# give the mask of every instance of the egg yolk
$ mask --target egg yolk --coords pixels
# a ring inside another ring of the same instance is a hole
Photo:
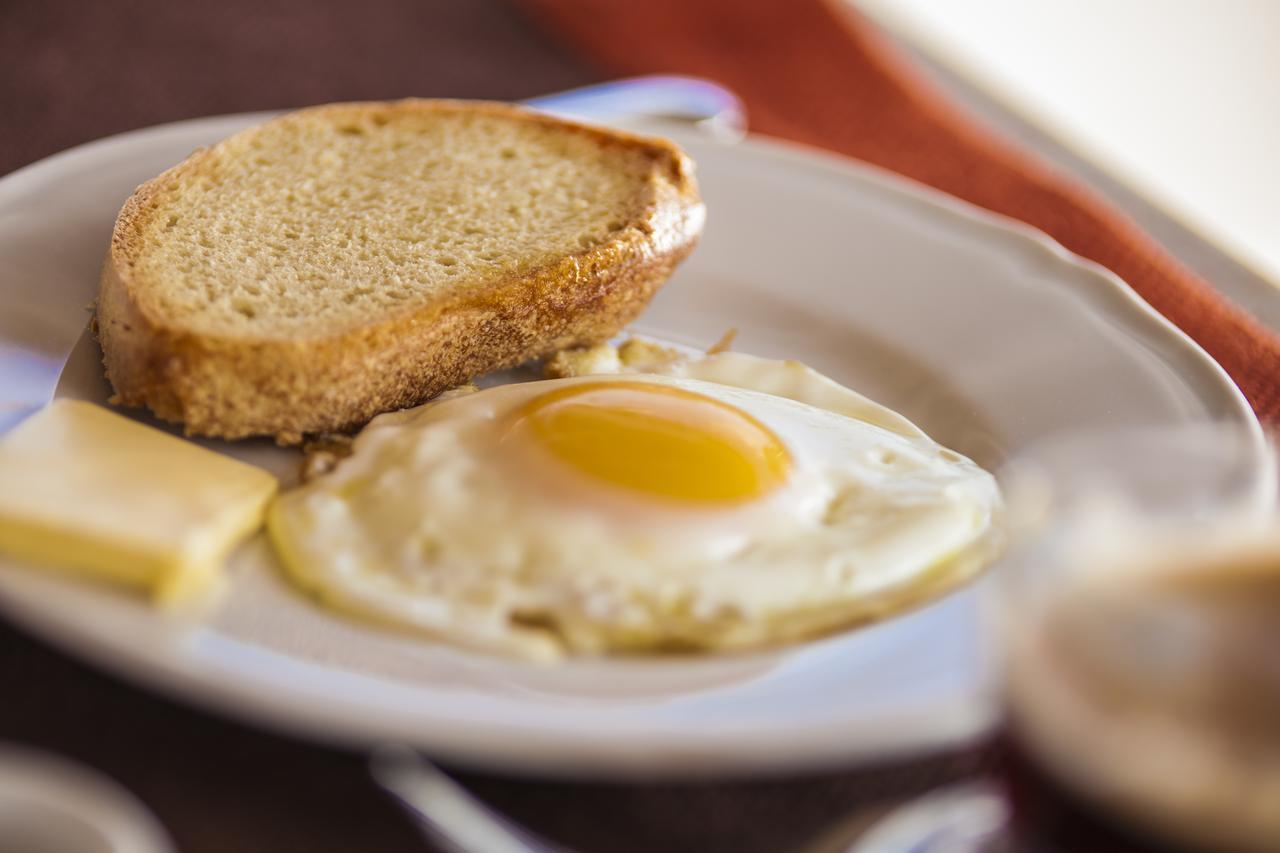
[[[600,382],[576,384],[539,396],[522,407],[511,431],[530,438],[554,457],[578,471],[618,487],[670,499],[704,503],[749,501],[770,491],[784,482],[791,464],[790,455],[777,436],[750,415],[718,400],[676,387],[642,382]]]

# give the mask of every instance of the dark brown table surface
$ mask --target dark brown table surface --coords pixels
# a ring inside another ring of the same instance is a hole
[[[422,96],[477,97],[512,100],[595,81],[599,74],[552,44],[514,9],[494,0],[363,0],[359,2],[267,2],[252,0],[75,2],[0,0],[0,175],[79,143],[147,125],[219,113],[294,107],[327,101]],[[370,784],[362,756],[267,734],[141,691],[82,665],[0,623],[0,739],[42,747],[100,769],[134,792],[160,818],[182,851],[412,851],[426,849],[409,820]],[[972,754],[883,770],[739,783],[615,785],[565,784],[461,773],[462,780],[488,801],[558,840],[586,850],[793,850],[865,801],[900,795],[972,772],[977,758]]]
[[[529,23],[499,0],[311,0],[0,0],[0,175],[74,145],[115,133],[165,122],[242,111],[291,108],[330,101],[435,96],[513,100],[593,82],[599,77],[593,69],[560,51]]]

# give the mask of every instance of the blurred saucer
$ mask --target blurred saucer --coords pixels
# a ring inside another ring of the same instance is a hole
[[[172,853],[174,848],[160,824],[132,794],[102,774],[53,754],[0,742],[0,851],[30,853]]]

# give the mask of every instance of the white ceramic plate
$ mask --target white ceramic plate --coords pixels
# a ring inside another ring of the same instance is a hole
[[[888,758],[956,744],[986,731],[995,722],[991,664],[980,637],[975,592],[969,589],[886,623],[774,653],[695,659],[587,661],[546,668],[502,661],[375,630],[329,615],[284,585],[263,542],[256,539],[236,554],[231,592],[199,625],[174,624],[124,593],[0,564],[0,604],[14,622],[121,675],[206,707],[299,734],[358,746],[399,739],[442,759],[536,773],[612,775],[762,772]],[[802,360],[908,415],[939,440],[991,467],[1046,434],[1066,428],[1224,420],[1258,428],[1245,400],[1218,366],[1109,273],[1070,255],[1039,233],[852,162],[779,143],[752,139],[733,145],[688,133],[680,138],[696,159],[710,216],[704,240],[637,325],[641,331],[688,344],[710,344],[731,326],[743,351]],[[126,134],[67,152],[0,180],[0,379],[14,408],[46,401],[51,379],[78,341],[57,393],[100,400],[106,395],[93,342],[81,336],[113,217],[133,187],[191,152],[262,118],[253,114],[193,121]],[[287,472],[296,460],[266,443],[237,444],[234,453]]]

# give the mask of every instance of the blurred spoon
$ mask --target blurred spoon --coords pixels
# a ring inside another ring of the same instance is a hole
[[[442,849],[454,853],[569,853],[538,838],[532,833],[486,806],[445,773],[407,746],[394,744],[376,747],[369,760],[370,772],[375,781],[415,818],[429,838]]]

